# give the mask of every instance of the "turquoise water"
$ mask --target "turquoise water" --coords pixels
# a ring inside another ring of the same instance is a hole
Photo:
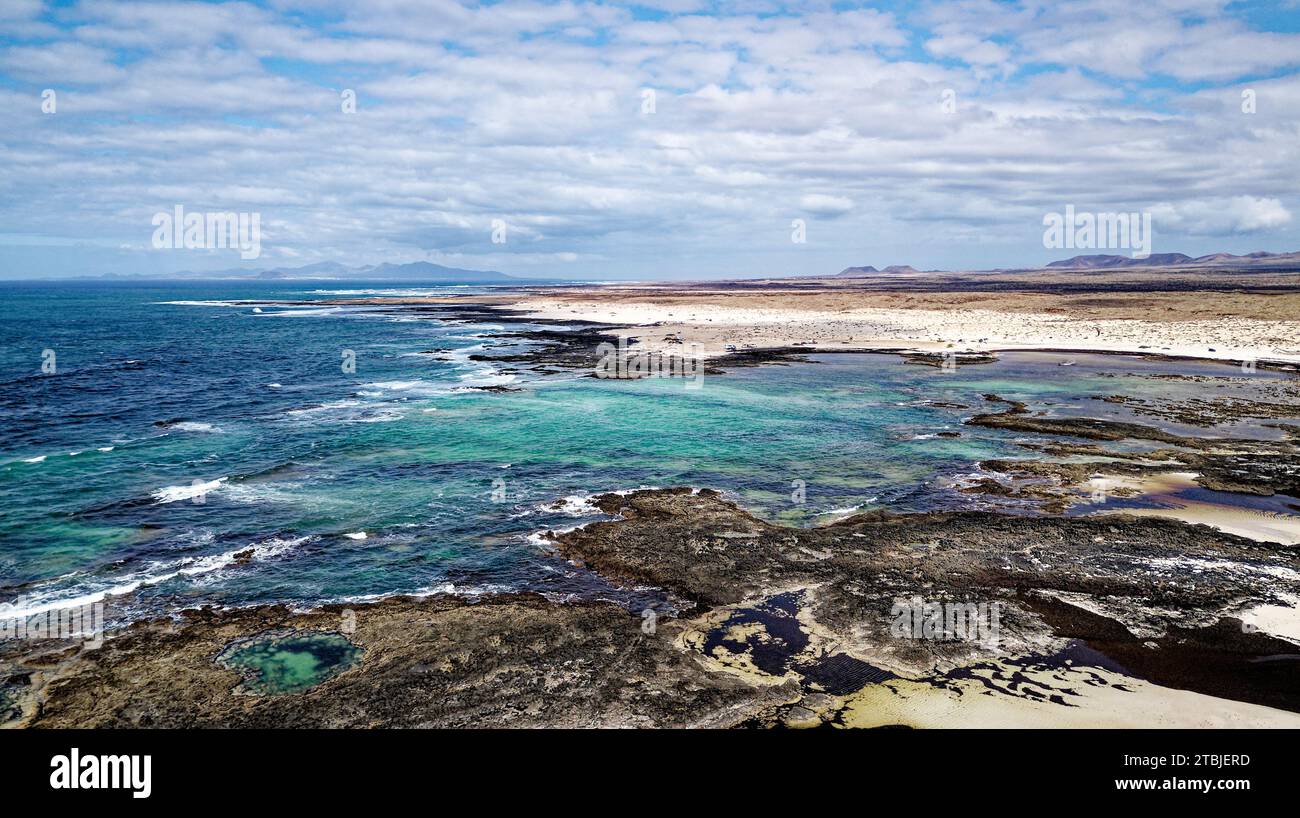
[[[1142,377],[1176,368],[1164,361],[1023,353],[949,373],[884,355],[818,356],[814,364],[740,369],[687,390],[681,380],[608,381],[574,375],[544,377],[472,360],[494,328],[362,308],[239,306],[233,299],[323,299],[339,293],[328,284],[4,284],[0,314],[0,613],[30,612],[111,595],[124,618],[191,605],[362,600],[396,592],[538,590],[561,598],[573,595],[628,599],[640,591],[616,588],[554,556],[539,532],[599,519],[582,498],[603,491],[686,484],[721,489],[764,517],[806,526],[856,508],[972,507],[989,501],[950,489],[981,458],[1027,456],[1012,433],[961,426],[962,419],[990,407],[980,396],[991,391],[1055,413],[1130,418],[1125,408],[1088,399],[1091,395],[1204,389]],[[1180,364],[1177,371],[1234,374],[1219,364]],[[471,387],[508,384],[524,391],[492,394]],[[41,372],[46,349],[55,352],[55,372]],[[356,372],[343,371],[344,351],[355,352]],[[935,407],[935,400],[963,403],[968,409]]]
[[[315,632],[295,632],[290,634],[261,636],[229,647],[217,657],[218,663],[245,673],[244,687],[251,692],[263,695],[301,692],[317,685],[354,665],[360,657],[362,651],[340,634]]]

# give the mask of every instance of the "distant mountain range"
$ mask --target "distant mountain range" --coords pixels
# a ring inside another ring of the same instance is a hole
[[[335,262],[320,262],[299,267],[282,267],[261,271],[238,268],[214,271],[184,271],[168,275],[167,278],[284,280],[311,279],[418,282],[423,283],[486,283],[520,281],[525,279],[495,271],[483,271],[449,267],[429,262],[420,261],[402,264],[385,263],[374,265],[351,267]]]
[[[837,274],[837,277],[857,277],[880,274],[913,274],[922,272],[909,265],[891,265],[882,269],[878,269],[872,266],[849,267]]]
[[[1261,251],[1242,255],[1218,253],[1195,257],[1180,253],[1153,254],[1144,259],[1136,259],[1123,255],[1094,254],[1077,256],[1052,262],[1041,268],[1021,268],[1026,269],[1083,270],[1126,268],[1159,268],[1168,267],[1213,269],[1217,267],[1231,269],[1256,268],[1265,269],[1286,267],[1300,269],[1300,252],[1274,253]],[[910,265],[892,265],[880,269],[870,266],[847,267],[834,277],[848,278],[895,274],[904,275],[922,273]]]
[[[1256,252],[1243,255],[1227,253],[1217,253],[1196,257],[1191,257],[1182,253],[1153,254],[1144,259],[1135,259],[1128,256],[1098,254],[1082,255],[1049,263],[1046,269],[1107,269],[1112,268],[1187,267],[1191,266],[1208,267],[1223,266],[1235,268],[1246,267],[1265,267],[1300,264],[1300,252],[1283,253]]]

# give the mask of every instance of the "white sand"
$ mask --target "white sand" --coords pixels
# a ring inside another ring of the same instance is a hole
[[[844,720],[848,726],[863,727],[902,724],[914,727],[961,728],[1229,728],[1300,727],[1300,714],[1268,707],[1217,698],[1185,690],[1168,688],[1096,668],[1024,672],[1031,678],[1040,678],[1055,688],[1068,687],[1081,695],[1062,697],[1074,707],[997,693],[985,695],[985,688],[978,681],[962,680],[955,683],[956,690],[937,688],[923,682],[904,680],[869,686],[850,697]],[[1101,686],[1088,683],[1095,675],[1106,681]]]
[[[1290,604],[1270,605],[1260,605],[1241,612],[1238,616],[1242,622],[1258,631],[1273,635],[1300,644],[1300,594],[1283,595],[1284,602]]]
[[[790,297],[772,297],[784,306],[768,308],[738,307],[712,302],[702,295],[697,303],[686,305],[639,300],[621,301],[536,296],[512,305],[540,318],[585,320],[611,324],[622,334],[638,337],[649,350],[682,350],[663,341],[665,334],[680,333],[684,343],[700,343],[702,354],[712,357],[725,354],[725,345],[783,346],[801,341],[822,349],[899,347],[922,350],[985,351],[1035,349],[1153,353],[1214,359],[1300,362],[1300,321],[1268,321],[1229,317],[1216,320],[1170,321],[1082,319],[1058,314],[970,309],[939,310],[856,307],[831,311],[798,309],[783,305]],[[664,326],[645,327],[660,321]]]
[[[1178,491],[1199,487],[1195,482],[1196,473],[1170,472],[1141,478],[1113,475],[1096,477],[1086,483],[1083,489],[1101,488],[1108,491],[1120,488],[1137,490],[1143,497],[1157,499],[1168,506],[1161,508],[1122,509],[1123,513],[1135,515],[1175,519],[1190,523],[1207,525],[1224,532],[1263,542],[1272,542],[1291,545],[1300,543],[1300,515],[1269,513],[1245,507],[1187,499],[1177,496]],[[1108,513],[1103,505],[1096,513]]]

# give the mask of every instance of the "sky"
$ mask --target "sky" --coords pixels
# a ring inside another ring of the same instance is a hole
[[[895,2],[891,3],[652,0],[642,3],[430,0],[178,2],[0,0],[0,277],[13,278],[291,267],[329,260],[351,265],[421,261],[528,276],[605,280],[828,274],[856,264],[957,270],[1032,266],[1083,252],[1044,247],[1044,216],[1065,211],[1150,213],[1153,252],[1300,251],[1300,1],[1145,0]],[[237,249],[157,247],[155,216],[183,211],[257,214],[260,255],[244,260]]]

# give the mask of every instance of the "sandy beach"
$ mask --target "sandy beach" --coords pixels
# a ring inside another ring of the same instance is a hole
[[[712,358],[736,349],[798,345],[823,350],[902,348],[924,351],[979,352],[1030,349],[1143,353],[1235,361],[1300,362],[1300,298],[1291,292],[1261,288],[1259,281],[1241,281],[1242,289],[1221,290],[1234,281],[1228,275],[1211,289],[1201,277],[1168,278],[1181,287],[1173,292],[1130,292],[1123,288],[1141,283],[1099,275],[1079,285],[1064,285],[1058,273],[949,283],[948,278],[874,279],[810,279],[720,284],[638,286],[610,285],[533,292],[508,304],[538,318],[608,323],[620,335],[634,337],[650,351],[682,350],[671,338],[698,345],[699,354]]]

